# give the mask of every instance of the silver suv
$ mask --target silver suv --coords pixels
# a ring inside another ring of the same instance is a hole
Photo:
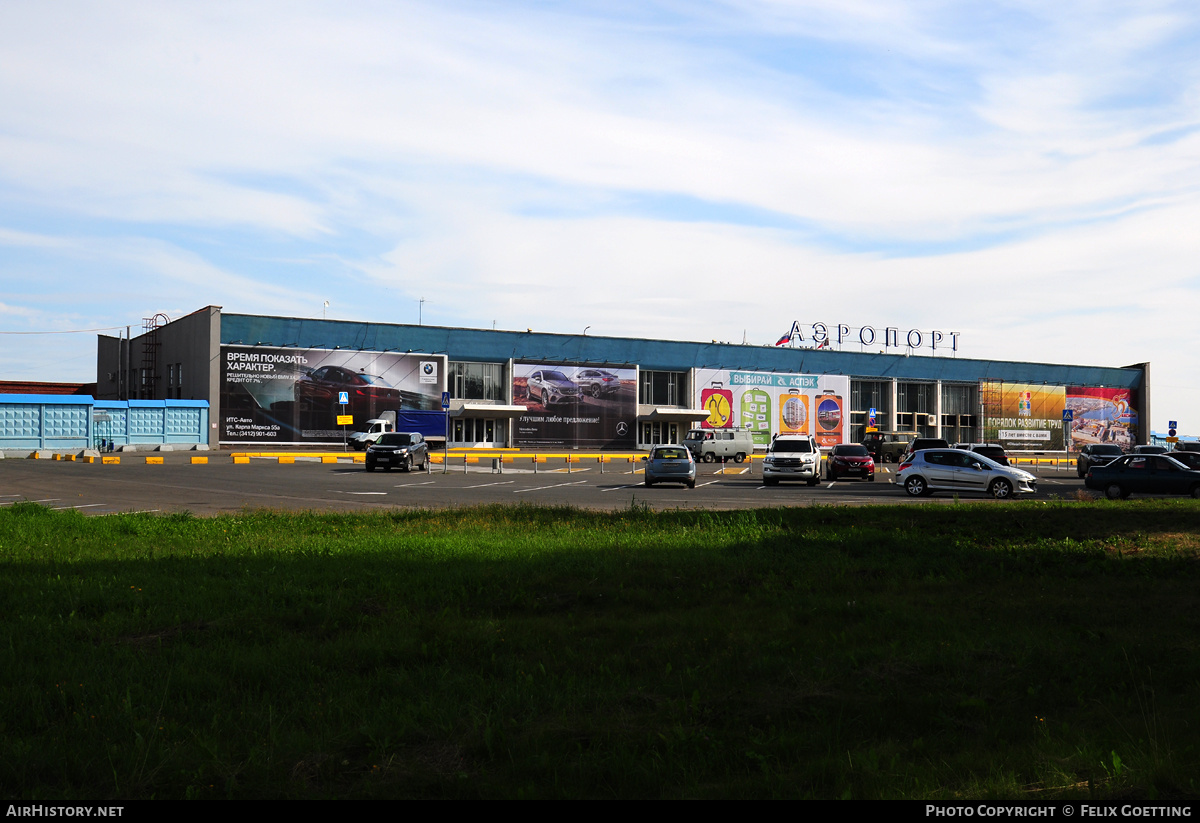
[[[537,370],[527,379],[527,389],[528,395],[531,399],[536,397],[543,407],[547,407],[568,402],[579,402],[582,392],[579,386],[565,376],[561,371],[553,370]]]
[[[772,441],[763,463],[763,479],[765,485],[776,485],[782,480],[805,480],[809,486],[815,486],[819,482],[821,459],[821,453],[814,437],[810,435],[778,435]]]

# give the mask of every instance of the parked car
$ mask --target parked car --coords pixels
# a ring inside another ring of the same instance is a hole
[[[1180,441],[1175,444],[1172,452],[1200,452],[1200,441]]]
[[[1033,474],[1013,467],[1003,466],[984,456],[965,450],[932,448],[916,451],[898,466],[893,482],[902,487],[911,496],[926,496],[936,491],[988,493],[996,499],[1009,499],[1015,494],[1036,493],[1036,478]]]
[[[754,448],[753,437],[751,431],[736,429],[693,429],[686,434],[683,443],[692,453],[694,459],[698,461],[711,462],[724,459],[740,463],[744,462],[747,456],[753,454]]]
[[[875,478],[875,466],[874,461],[866,447],[858,444],[841,444],[833,447],[826,459],[825,476],[827,480],[833,481],[846,477],[854,477],[873,482]]]
[[[649,456],[643,458],[646,462],[644,478],[645,486],[650,487],[659,482],[677,482],[686,484],[690,488],[696,488],[696,465],[690,451],[682,445],[658,445],[652,447]]]
[[[377,466],[382,466],[386,471],[394,467],[410,471],[416,466],[424,471],[428,461],[428,446],[422,434],[415,432],[406,433],[387,433],[380,435],[378,439],[367,448],[365,459],[366,471],[373,472]]]
[[[906,452],[910,443],[920,435],[916,431],[876,431],[866,433],[860,443],[866,447],[875,461],[880,463],[897,462],[901,456]]]
[[[537,370],[530,375],[527,381],[527,388],[528,396],[532,399],[536,398],[543,407],[570,402],[576,402],[580,399],[582,392],[579,386],[566,377],[560,370]]]
[[[1192,470],[1200,470],[1200,451],[1189,451],[1173,450],[1167,455]]]
[[[975,443],[971,444],[959,443],[953,448],[971,451],[989,458],[998,463],[1005,466],[1011,465],[1003,446],[997,444]]]
[[[903,462],[911,457],[911,455],[920,450],[935,448],[947,449],[950,448],[948,441],[938,438],[917,437],[909,443],[906,451],[900,456],[900,462]]]
[[[778,435],[773,439],[763,462],[763,481],[765,485],[776,485],[782,480],[805,480],[811,487],[819,483],[821,454],[815,438],[810,435]]]
[[[1085,477],[1089,469],[1095,466],[1104,465],[1122,456],[1124,452],[1118,445],[1110,443],[1096,443],[1086,445],[1081,449],[1077,459],[1077,473],[1080,478]]]
[[[1168,451],[1166,447],[1154,445],[1139,445],[1134,447],[1131,453],[1144,455],[1151,454],[1166,454]]]
[[[574,382],[581,387],[584,392],[594,398],[598,398],[616,393],[620,390],[621,382],[619,377],[607,371],[599,369],[582,369],[575,375]]]
[[[1133,454],[1123,456],[1105,465],[1091,467],[1085,478],[1085,486],[1090,489],[1103,491],[1108,499],[1123,499],[1132,494],[1185,494],[1200,499],[1200,471],[1193,470],[1173,458],[1163,455],[1143,455]]]

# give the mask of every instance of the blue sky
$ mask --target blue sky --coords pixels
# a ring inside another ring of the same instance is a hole
[[[1106,365],[1152,362],[1152,426],[1164,431],[1168,417],[1200,435],[1200,394],[1195,373],[1200,262],[1200,8],[1185,2],[958,3],[750,0],[669,2],[43,3],[6,0],[0,12],[0,371],[8,379],[95,380],[95,335],[77,330],[134,326],[159,311],[173,318],[212,303],[233,312],[321,316],[391,322],[416,322],[421,297],[425,323],[563,332],[773,343],[794,321],[959,331],[960,356]]]

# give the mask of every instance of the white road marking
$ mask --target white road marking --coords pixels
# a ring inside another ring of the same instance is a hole
[[[720,482],[719,478],[718,480],[714,480],[703,483],[698,483],[697,486],[701,487],[713,484]]]
[[[85,508],[103,506],[107,504],[81,504],[79,505],[68,506],[60,507],[53,507],[52,510],[78,509]]]
[[[376,491],[368,491],[364,492],[356,491],[346,491],[336,490],[346,494],[357,495],[386,495],[388,492]]]
[[[574,485],[584,484],[589,481],[582,480],[571,483],[564,483],[547,486],[531,488],[529,489],[516,490],[512,493],[521,493],[539,490],[543,490]]]
[[[491,483],[480,484],[466,487],[462,487],[465,489],[472,489],[493,486],[511,484],[515,482],[511,480],[509,481],[498,481]]]
[[[602,493],[614,491],[624,489],[633,488],[644,484],[636,483],[634,484],[628,484],[615,487],[602,489]]]
[[[161,510],[156,509],[151,510],[140,510],[124,512],[111,512],[101,513],[95,516],[110,516],[126,514],[149,513],[156,513]]]
[[[433,484],[437,481],[428,480],[430,481],[424,481],[401,484],[394,486],[394,488],[402,488],[414,486],[420,486]]]

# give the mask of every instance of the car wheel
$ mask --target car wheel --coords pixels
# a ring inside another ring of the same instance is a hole
[[[819,481],[819,477],[815,476],[807,480],[807,485],[811,487],[818,485]]]
[[[1002,500],[1010,498],[1013,492],[1012,484],[1008,481],[1003,479],[996,479],[992,484],[990,488],[990,492],[994,498]]]
[[[882,457],[882,463],[888,463],[895,462],[895,456],[891,454],[885,453]]]
[[[735,456],[734,461],[739,464],[745,461],[746,457],[744,453],[737,453]]]
[[[688,488],[691,489],[695,489],[696,485],[696,481],[694,480],[689,480],[687,483]]]
[[[778,485],[778,478],[764,478],[763,483],[767,486],[773,486]]]
[[[1192,498],[1200,499],[1200,485],[1196,485],[1190,490],[1190,494]]]
[[[926,481],[921,476],[914,476],[907,479],[904,486],[906,492],[911,496],[917,497],[927,495],[929,491]]]
[[[364,469],[368,472],[374,472],[376,467],[372,464],[368,463]]]
[[[651,487],[654,485],[654,481],[653,481],[649,478],[645,478],[644,483],[646,487]]]
[[[703,456],[703,461],[706,463],[712,463],[715,459],[715,455],[712,453],[705,453]]]
[[[1105,494],[1108,499],[1113,500],[1120,499],[1126,496],[1123,491],[1123,490],[1119,484],[1113,483],[1108,486],[1105,490]]]
[[[413,459],[411,454],[406,457],[405,463],[403,468],[406,473],[411,473],[413,466]]]
[[[600,394],[600,389],[598,385],[594,385],[589,388],[589,394],[594,398],[599,398]]]
[[[869,482],[873,482],[875,481],[875,477],[876,476],[872,475],[867,478]]]

